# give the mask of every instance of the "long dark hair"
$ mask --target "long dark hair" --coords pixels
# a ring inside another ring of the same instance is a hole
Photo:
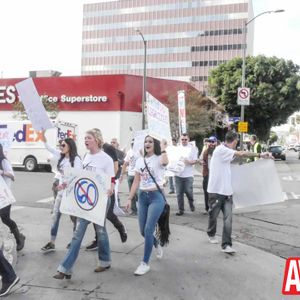
[[[0,142],[0,169],[3,170],[2,163],[3,160],[7,158],[5,157],[2,144]]]
[[[161,156],[161,149],[159,140],[156,139],[149,135],[147,135],[144,140],[144,145],[145,143],[146,139],[149,137],[153,139],[154,143],[154,154],[159,156],[160,154]],[[145,157],[147,153],[145,147],[145,145],[144,147],[144,155]]]
[[[72,167],[74,167],[74,163],[76,156],[78,156],[76,143],[74,141],[72,138],[67,138],[63,140],[69,147],[69,156],[70,162]],[[60,159],[58,160],[57,169],[60,170],[60,165],[63,159],[65,158],[65,154],[61,153]]]

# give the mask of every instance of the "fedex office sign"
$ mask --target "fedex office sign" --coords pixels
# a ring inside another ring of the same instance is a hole
[[[7,86],[0,86],[0,104],[11,104],[15,102],[17,97],[16,94],[16,90],[15,86],[11,85]]]
[[[14,137],[13,141],[20,142],[18,143],[25,142],[33,142],[44,141],[42,134],[43,133],[35,130],[34,130],[31,124],[23,124],[22,128],[14,133]]]

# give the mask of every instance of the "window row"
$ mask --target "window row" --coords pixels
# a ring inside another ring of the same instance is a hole
[[[191,79],[191,81],[195,82],[196,81],[208,81],[208,76],[192,76]]]
[[[192,66],[194,67],[198,67],[198,66],[202,67],[203,66],[216,66],[225,62],[227,61],[225,60],[214,60],[210,61],[192,61]]]
[[[211,30],[209,31],[207,30],[200,33],[199,36],[211,36],[228,35],[241,34],[243,33],[243,29],[241,28],[236,28],[234,29],[229,29]]]
[[[191,52],[211,51],[215,51],[230,50],[238,50],[242,49],[242,44],[231,44],[227,45],[219,45],[201,46],[192,46],[191,48]]]

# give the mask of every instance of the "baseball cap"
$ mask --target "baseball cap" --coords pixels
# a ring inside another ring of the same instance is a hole
[[[208,141],[211,142],[217,142],[217,138],[214,136],[210,136],[212,137],[209,137]]]

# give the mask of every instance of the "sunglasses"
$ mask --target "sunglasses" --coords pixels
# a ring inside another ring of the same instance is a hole
[[[66,148],[66,144],[60,144],[60,147],[64,148],[65,146]]]
[[[215,143],[215,141],[208,141],[208,143]]]
[[[181,139],[181,141],[188,141],[188,139]]]

